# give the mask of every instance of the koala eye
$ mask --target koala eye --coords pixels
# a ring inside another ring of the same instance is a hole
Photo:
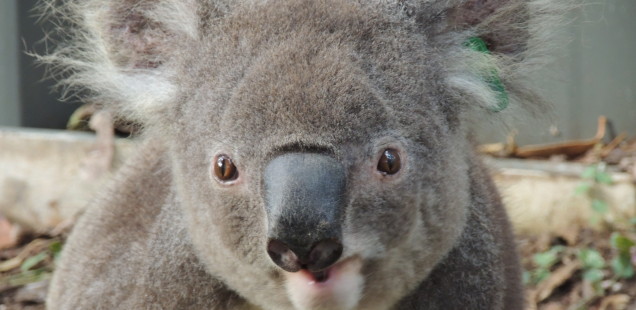
[[[215,160],[214,165],[214,173],[217,179],[223,182],[228,182],[234,180],[238,177],[238,171],[236,167],[233,163],[230,157],[226,155],[218,155]]]
[[[396,173],[400,170],[401,166],[401,162],[399,154],[397,150],[391,149],[386,149],[381,156],[377,166],[377,170],[383,173],[388,175],[392,175]]]

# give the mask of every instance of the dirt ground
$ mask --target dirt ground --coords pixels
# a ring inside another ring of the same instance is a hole
[[[527,310],[631,310],[636,309],[636,280],[634,270],[636,249],[630,240],[634,240],[634,231],[595,231],[585,228],[571,232],[570,236],[535,236],[518,238],[519,248],[524,269],[524,281],[526,288]]]
[[[54,261],[61,251],[62,240],[60,236],[53,237],[46,235],[25,235],[12,237],[0,236],[0,246],[6,246],[0,252],[0,310],[36,310],[45,309],[44,304],[50,278],[55,265]],[[6,221],[0,221],[0,226],[6,226]],[[15,243],[11,247],[9,243]]]

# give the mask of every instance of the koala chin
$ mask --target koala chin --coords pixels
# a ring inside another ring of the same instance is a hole
[[[523,0],[368,0],[42,0],[41,6],[58,27],[62,39],[50,54],[39,56],[73,93],[141,126],[137,152],[88,206],[69,237],[51,284],[47,302],[48,309],[193,309],[292,310],[523,309],[523,291],[513,234],[498,193],[474,149],[472,138],[475,124],[503,119],[506,106],[532,109],[540,101],[523,82],[523,75],[538,62],[560,17],[571,4],[567,1]]]

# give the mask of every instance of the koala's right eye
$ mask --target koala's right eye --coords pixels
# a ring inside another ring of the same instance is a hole
[[[224,182],[229,182],[235,180],[238,176],[238,172],[237,168],[234,164],[229,156],[225,155],[219,155],[215,158],[213,171],[215,176],[219,181]]]
[[[401,160],[398,151],[393,149],[386,149],[381,156],[377,166],[377,170],[386,175],[391,175],[396,174],[400,170],[401,166]]]

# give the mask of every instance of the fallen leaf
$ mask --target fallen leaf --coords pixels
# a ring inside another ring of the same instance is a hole
[[[32,255],[42,251],[48,247],[51,242],[43,239],[36,239],[28,244],[17,256],[5,261],[0,262],[0,272],[4,272],[20,267],[24,261]]]
[[[537,296],[537,290],[533,289],[527,289],[526,292],[525,301],[526,299],[526,306],[525,310],[537,310],[537,303],[538,305]]]
[[[629,302],[630,302],[630,296],[625,294],[618,294],[614,295],[603,297],[600,305],[598,310],[626,310]]]
[[[541,307],[541,310],[565,310],[566,308],[559,302],[551,302]]]
[[[551,274],[547,279],[540,283],[537,289],[537,302],[540,302],[546,299],[552,295],[553,291],[557,288],[563,284],[573,276],[575,272],[579,270],[582,267],[578,261],[572,261],[560,267]]]
[[[606,157],[622,143],[627,137],[627,133],[623,132],[614,138],[611,142],[604,146],[601,152],[601,157],[605,158]]]
[[[569,225],[561,229],[560,229],[556,232],[557,236],[561,238],[566,242],[568,246],[572,246],[576,245],[579,238],[580,229],[579,225],[575,224],[571,225]]]
[[[583,285],[582,282],[578,282],[573,285],[573,287],[567,296],[570,305],[583,304],[584,304],[584,302],[582,296]]]

